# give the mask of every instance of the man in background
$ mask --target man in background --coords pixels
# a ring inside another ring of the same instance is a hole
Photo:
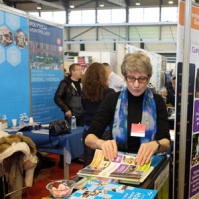
[[[84,124],[84,112],[83,107],[81,101],[81,92],[82,86],[81,84],[82,70],[80,65],[75,63],[70,65],[69,70],[69,76],[62,80],[59,85],[55,94],[54,99],[55,103],[59,106],[64,113],[65,119],[70,125],[72,116],[76,116],[76,120],[77,126],[83,126]]]
[[[74,63],[69,66],[69,76],[62,80],[59,85],[56,92],[55,93],[54,100],[56,104],[60,107],[64,114],[65,119],[71,126],[71,120],[72,116],[76,116],[76,125],[79,126],[84,126],[84,111],[81,100],[81,93],[82,87],[81,83],[82,71],[81,65]],[[59,167],[63,167],[63,156],[60,156],[60,158]]]
[[[112,71],[111,66],[107,63],[101,63],[105,66],[106,72],[108,76],[108,80],[109,88],[115,89],[114,90],[117,92],[123,90],[126,86],[126,84],[125,80],[124,80],[118,75]]]

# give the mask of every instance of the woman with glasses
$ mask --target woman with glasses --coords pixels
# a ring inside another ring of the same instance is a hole
[[[153,154],[158,151],[165,152],[170,148],[170,139],[168,117],[165,103],[162,97],[158,94],[153,94],[151,90],[147,86],[152,75],[152,66],[149,57],[140,51],[134,53],[130,53],[125,56],[121,67],[121,71],[126,80],[127,88],[120,92],[112,93],[105,97],[93,121],[88,130],[88,134],[85,140],[86,145],[94,149],[101,149],[103,152],[105,157],[111,161],[113,161],[117,156],[118,151],[131,152],[137,153],[137,157],[136,160],[138,165],[142,165],[149,162]],[[111,128],[112,139],[108,140],[104,140],[100,139],[107,125],[110,124]]]

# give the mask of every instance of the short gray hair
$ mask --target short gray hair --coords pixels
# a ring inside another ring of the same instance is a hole
[[[126,77],[128,71],[133,72],[145,72],[149,78],[151,77],[153,72],[151,63],[150,59],[146,54],[141,51],[137,51],[133,53],[130,53],[126,54],[123,60],[121,67],[121,72],[125,78],[125,75]]]

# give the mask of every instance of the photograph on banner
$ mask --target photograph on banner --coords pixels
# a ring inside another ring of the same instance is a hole
[[[13,42],[13,36],[12,31],[8,26],[4,25],[2,26],[0,26],[0,42],[2,45],[6,47],[7,46],[11,45]]]
[[[21,30],[16,31],[14,34],[14,41],[16,45],[19,49],[24,49],[28,44],[28,39],[27,35],[22,31],[24,30],[19,29]]]
[[[31,20],[30,21],[30,68],[38,69],[57,70],[63,70],[63,30],[59,28],[46,24],[39,22]]]
[[[30,52],[30,66],[31,72],[32,94],[32,107],[33,117],[35,121],[40,122],[44,124],[49,124],[52,120],[63,119],[63,115],[61,111],[54,102],[54,95],[60,82],[60,81],[64,79],[64,74],[63,51],[63,30],[62,26],[58,26],[55,24],[49,24],[39,21],[29,20],[29,24],[30,40],[29,44]]]
[[[192,144],[192,159],[191,164],[192,166],[198,164],[199,164],[199,134],[195,134],[193,135]]]

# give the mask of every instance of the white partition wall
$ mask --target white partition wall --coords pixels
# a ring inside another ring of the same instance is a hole
[[[153,68],[153,74],[150,80],[151,83],[155,86],[156,90],[158,90],[160,89],[162,85],[161,81],[162,63],[162,56],[153,52],[151,52],[135,47],[131,45],[125,44],[127,45],[121,44],[117,44],[117,61],[118,74],[120,74],[122,76],[120,69],[124,56],[128,53],[132,53],[136,51],[142,51],[148,55],[151,61]]]
[[[79,54],[80,58],[82,56],[91,56],[92,58],[92,62],[97,62],[101,63],[105,62],[110,64],[113,70],[113,71],[117,73],[116,64],[116,54],[115,52],[105,51],[97,51],[99,52],[91,51],[80,51]]]

